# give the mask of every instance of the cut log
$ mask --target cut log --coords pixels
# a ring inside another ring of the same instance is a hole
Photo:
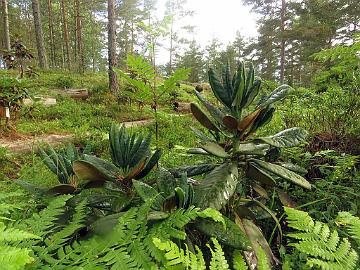
[[[69,96],[74,99],[80,99],[84,100],[88,98],[89,97],[89,93],[87,89],[66,89],[62,91],[64,94]]]

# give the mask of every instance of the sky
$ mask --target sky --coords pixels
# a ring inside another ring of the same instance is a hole
[[[196,26],[194,39],[205,48],[211,39],[217,38],[225,45],[234,40],[237,30],[245,37],[254,37],[257,35],[256,22],[256,15],[250,11],[250,7],[243,5],[241,0],[187,0],[187,9],[195,11],[195,15],[189,20],[189,23]],[[158,3],[159,7],[158,11],[163,13],[163,8],[165,4],[166,0],[159,0]],[[160,62],[167,57],[163,51],[159,51]]]

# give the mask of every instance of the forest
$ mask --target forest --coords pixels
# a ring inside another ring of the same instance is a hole
[[[222,270],[356,270],[360,267],[360,2],[355,0],[22,0],[0,0],[0,270],[34,269],[117,270],[137,269]]]

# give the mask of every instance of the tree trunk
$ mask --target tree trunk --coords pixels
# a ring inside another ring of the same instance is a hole
[[[281,38],[281,43],[280,62],[280,83],[284,83],[285,65],[285,23],[285,15],[286,5],[285,0],[282,0],[281,11],[281,20],[280,24]]]
[[[43,35],[41,20],[39,1],[37,0],[32,0],[32,3],[33,15],[35,32],[36,36],[36,40],[39,64],[40,68],[45,69],[47,68],[47,63],[45,49]]]
[[[10,39],[9,26],[8,9],[8,4],[7,0],[2,0],[2,11],[3,19],[4,39],[4,47],[6,50],[10,50]]]
[[[62,18],[63,30],[63,34],[65,45],[66,61],[69,71],[71,68],[71,57],[69,35],[67,21],[67,11],[65,3],[65,0],[61,0],[61,6]]]
[[[170,41],[169,58],[169,66],[168,75],[171,75],[172,73],[172,66],[173,50],[173,21],[172,19],[170,30]]]
[[[108,69],[109,77],[109,90],[114,93],[117,93],[119,90],[118,82],[116,73],[113,69],[116,65],[116,42],[115,44],[116,38],[116,26],[115,5],[115,0],[108,0],[108,53],[109,71]]]
[[[47,1],[48,7],[47,5],[48,11],[48,21],[49,33],[49,37],[50,53],[51,67],[54,68],[56,67],[56,56],[55,51],[54,32],[53,14],[52,7],[52,1],[50,0]]]
[[[84,65],[84,56],[83,51],[82,36],[82,23],[80,13],[80,0],[75,0],[75,5],[76,25],[76,36],[77,52],[77,56],[79,71],[81,73],[83,73],[85,68]]]

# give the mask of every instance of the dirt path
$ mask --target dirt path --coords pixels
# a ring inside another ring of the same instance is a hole
[[[0,147],[6,148],[10,153],[28,153],[33,151],[33,148],[42,143],[51,144],[49,145],[55,146],[73,141],[74,137],[72,134],[46,134],[39,136],[25,136],[27,135],[12,137],[8,137],[0,138]],[[123,122],[126,128],[128,128],[148,125],[154,121],[151,118],[146,120],[133,121],[127,122]]]

